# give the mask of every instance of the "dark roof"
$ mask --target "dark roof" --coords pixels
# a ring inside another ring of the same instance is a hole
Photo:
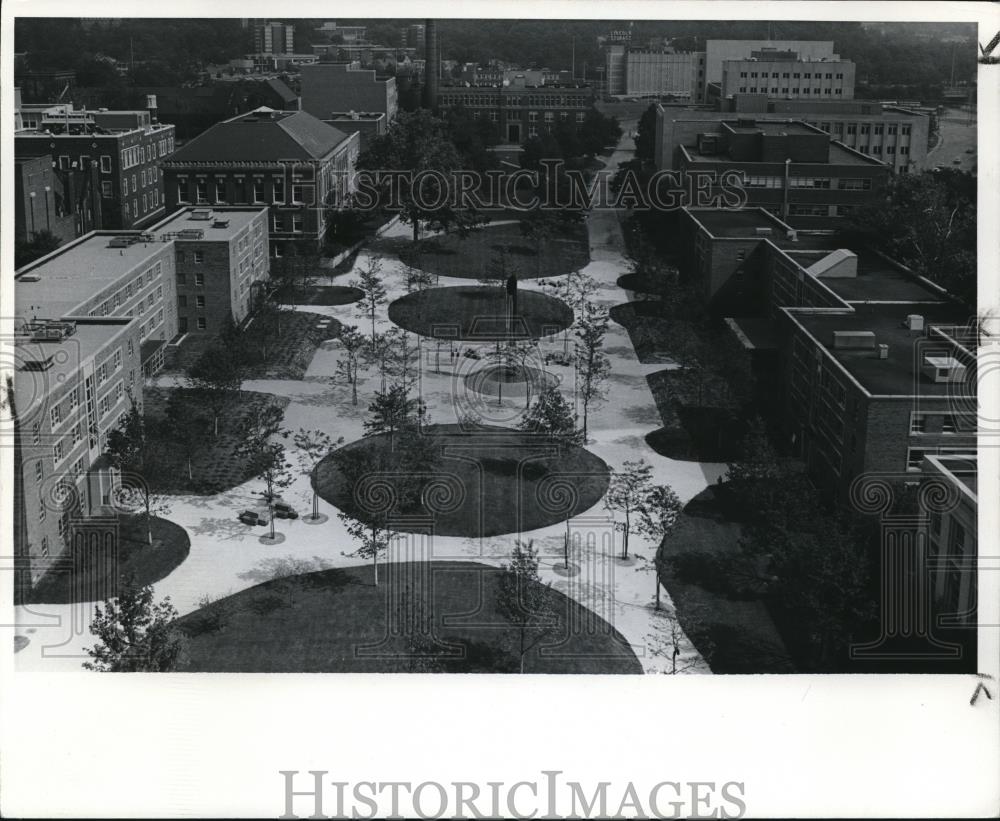
[[[920,371],[924,354],[929,350],[926,333],[909,331],[903,325],[906,316],[913,313],[923,316],[927,325],[961,325],[968,321],[968,314],[960,308],[946,304],[934,305],[900,303],[895,305],[854,305],[855,311],[848,313],[813,313],[808,309],[784,309],[797,321],[859,382],[871,393],[880,395],[931,396],[965,395],[966,387],[945,383],[935,383],[923,378]],[[879,359],[876,349],[835,349],[832,344],[834,331],[873,331],[876,343],[889,345],[888,359]],[[943,350],[950,347],[943,343],[932,347]]]
[[[284,159],[318,159],[327,155],[349,137],[341,131],[303,111],[277,111],[267,108],[262,108],[217,124],[191,140],[171,155],[168,162],[190,163],[224,161],[266,162]]]
[[[291,103],[296,104],[298,99],[297,95],[281,80],[274,78],[268,78],[265,82],[281,99],[287,103]]]
[[[854,277],[830,277],[821,279],[825,284],[842,298],[850,302],[878,301],[899,302],[944,302],[947,298],[923,284],[911,275],[904,273],[876,255],[862,250],[858,255],[858,275]],[[797,259],[804,268],[808,268],[811,262]]]

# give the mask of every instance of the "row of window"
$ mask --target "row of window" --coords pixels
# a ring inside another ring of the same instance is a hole
[[[264,180],[254,180],[251,185],[250,204],[285,204],[285,181],[281,178],[275,178],[271,181],[270,190]],[[291,201],[286,204],[296,205],[311,204],[314,198],[314,187],[294,183],[291,187]],[[209,184],[207,180],[197,180],[195,186],[195,204],[209,204]],[[217,179],[214,184],[214,203],[219,204],[228,202],[227,185],[225,179]],[[178,203],[188,203],[189,189],[187,180],[179,180],[177,190]],[[235,187],[234,204],[248,204],[245,187],[238,183]]]
[[[188,306],[188,295],[178,295],[178,307],[185,310]],[[205,296],[201,295],[197,295],[195,298],[195,307],[200,308],[204,308],[206,304]]]
[[[573,96],[558,95],[532,99],[519,96],[463,94],[443,96],[440,104],[447,106],[461,105],[471,107],[494,107],[502,104],[508,107],[521,107],[526,105],[542,108],[548,107],[559,108],[585,108],[590,107],[591,101],[589,95]]]
[[[782,87],[780,90],[780,94],[785,95],[804,95],[808,96],[811,92],[814,95],[826,94],[824,95],[843,95],[843,88],[823,88],[815,87],[811,89],[808,87],[796,88]],[[765,86],[760,87],[752,86],[751,87],[741,86],[738,93],[763,94],[768,93],[769,89]],[[780,87],[771,87],[769,92],[773,95],[779,94],[779,88]]]
[[[784,178],[780,175],[754,175],[744,174],[744,186],[749,187],[774,188],[783,188]],[[832,184],[831,178],[824,178],[789,176],[789,188],[830,189]],[[836,186],[838,190],[870,190],[872,186],[872,178],[839,178]]]
[[[90,316],[107,316],[116,313],[118,309],[146,287],[152,284],[154,280],[162,274],[162,262],[158,261],[116,291],[112,296],[105,300],[95,309],[90,312]],[[148,302],[151,307],[154,297],[157,301],[163,297],[163,286],[159,285],[154,292],[148,295]]]
[[[159,157],[163,157],[168,153],[172,152],[172,138],[158,140],[157,144],[136,145],[121,150],[121,168],[126,170],[146,162],[150,162]]]
[[[843,73],[815,73],[815,79],[836,79],[840,80],[844,79]],[[810,72],[802,73],[796,72],[791,74],[791,79],[813,79],[813,74]],[[758,78],[758,72],[749,72],[749,78],[754,79]],[[776,80],[779,76],[779,72],[771,72],[770,77]],[[741,78],[748,78],[748,72],[744,71],[739,73]],[[786,79],[790,77],[790,72],[783,72],[780,76]],[[762,78],[768,78],[768,72],[760,72],[759,76]]]

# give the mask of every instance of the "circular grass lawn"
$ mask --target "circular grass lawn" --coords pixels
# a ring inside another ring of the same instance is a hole
[[[444,536],[485,537],[524,532],[562,522],[589,509],[603,498],[609,484],[609,468],[603,460],[583,448],[527,433],[500,427],[481,427],[467,431],[458,425],[438,425],[426,427],[422,435],[433,437],[433,446],[438,455],[436,468],[419,485],[421,501],[410,509],[389,511],[397,515],[432,517],[435,533]],[[357,440],[342,447],[340,451],[364,453],[365,462],[372,470],[352,486],[337,467],[337,454],[326,457],[313,473],[313,484],[322,498],[360,521],[367,521],[375,501],[367,502],[366,496],[382,498],[379,483],[393,484],[399,474],[386,433]],[[402,531],[424,532],[424,524],[400,525]]]
[[[537,339],[558,333],[571,325],[574,318],[572,309],[559,299],[536,291],[519,290],[517,314],[507,319],[507,289],[497,286],[459,286],[426,289],[408,294],[390,303],[388,310],[389,318],[401,328],[424,336],[445,339],[488,341],[500,339]]]
[[[501,573],[497,568],[470,562],[410,562],[379,565],[379,586],[374,586],[372,565],[322,571],[276,579],[237,593],[178,619],[174,625],[187,636],[185,672],[330,672],[357,673],[396,672],[519,673],[518,632],[496,611],[495,596]],[[525,672],[553,674],[640,674],[642,668],[624,638],[608,623],[558,591],[550,590],[555,622],[552,629],[525,657]],[[426,611],[430,628],[415,633],[390,624],[389,614]]]
[[[526,396],[529,388],[531,396],[537,396],[545,389],[556,386],[559,381],[557,377],[542,370],[529,365],[518,364],[512,365],[489,365],[466,375],[463,380],[466,388],[471,391],[489,396],[498,396],[501,392],[500,387],[502,383],[502,396]]]
[[[566,275],[585,266],[590,262],[588,236],[583,224],[573,225],[542,243],[540,257],[534,240],[523,235],[517,222],[485,227],[472,232],[464,239],[456,235],[436,236],[425,240],[416,247],[411,244],[400,250],[400,258],[407,264],[440,276],[477,279],[497,278],[502,256],[505,276],[515,275],[519,280]]]
[[[31,603],[69,604],[104,600],[117,595],[122,581],[134,574],[137,584],[141,586],[152,584],[166,577],[188,557],[190,550],[190,539],[185,529],[165,519],[153,517],[151,524],[153,543],[148,545],[145,515],[121,517],[118,528],[117,554],[95,550],[65,551],[39,581],[28,598]]]

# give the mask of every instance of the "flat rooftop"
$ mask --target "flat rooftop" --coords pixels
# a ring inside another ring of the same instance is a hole
[[[80,305],[128,273],[140,267],[163,251],[166,246],[163,242],[139,242],[123,248],[110,248],[109,243],[115,236],[132,235],[138,233],[125,231],[92,233],[62,247],[49,257],[20,269],[15,275],[15,310],[18,315],[29,319],[33,316],[55,318],[70,314]],[[27,281],[24,275],[38,276],[38,281]]]
[[[924,332],[909,331],[904,323],[908,314],[918,314],[924,317],[925,325],[942,324],[965,324],[968,320],[967,312],[951,304],[927,305],[905,303],[896,305],[854,306],[855,312],[834,314],[812,313],[807,309],[787,309],[789,314],[799,323],[871,394],[910,396],[914,395],[935,396],[954,395],[957,389],[955,384],[931,382],[920,373],[922,358],[918,362],[915,347],[925,336]],[[833,335],[834,331],[873,331],[876,345],[888,344],[888,359],[879,359],[877,349],[833,349]]]
[[[101,350],[134,319],[127,317],[108,317],[78,322],[76,332],[62,341],[34,342],[26,338],[18,339],[15,344],[19,364],[26,361],[36,361],[51,357],[52,365],[47,370],[39,371],[17,369],[14,374],[15,397],[18,404],[18,413],[23,417],[28,417],[46,398],[46,393],[61,384],[83,364]]]
[[[768,228],[772,230],[772,235],[783,235],[792,228],[762,208],[727,209],[706,209],[688,208],[688,213],[698,221],[715,237],[733,237],[752,238],[757,236],[757,228]]]
[[[941,294],[901,271],[871,252],[857,252],[858,262],[858,277],[820,277],[821,281],[831,290],[847,302],[942,302],[946,300]],[[808,261],[792,251],[787,252],[806,269],[818,259],[811,256]]]
[[[249,225],[262,211],[266,211],[268,207],[226,208],[197,206],[176,212],[166,219],[146,230],[161,240],[164,235],[187,229],[204,229],[203,241],[227,241]],[[211,216],[207,219],[195,219],[191,217],[195,211],[208,211]],[[228,221],[228,226],[216,226],[216,221]]]

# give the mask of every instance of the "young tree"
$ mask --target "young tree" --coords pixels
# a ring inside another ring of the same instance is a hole
[[[352,387],[352,403],[355,407],[358,403],[358,377],[362,356],[362,351],[366,343],[366,339],[359,331],[357,326],[346,325],[341,328],[339,339],[346,355],[346,359],[337,364],[346,375],[347,381]]]
[[[588,419],[590,406],[596,402],[602,401],[606,395],[604,384],[611,371],[610,361],[603,351],[604,340],[609,321],[609,315],[595,304],[588,302],[584,306],[581,316],[578,320],[575,335],[577,339],[575,361],[577,377],[577,388],[583,407],[582,439],[585,443],[588,432]]]
[[[281,489],[288,487],[292,481],[291,466],[287,459],[284,446],[279,442],[273,441],[275,436],[288,434],[280,428],[283,415],[283,409],[271,404],[253,405],[250,411],[244,419],[240,430],[241,440],[237,450],[238,455],[251,460],[256,470],[256,475],[264,481],[265,487],[264,497],[269,509],[270,528],[269,539],[275,540],[273,505]]]
[[[556,627],[555,609],[550,588],[541,582],[538,571],[539,559],[531,541],[526,546],[517,540],[511,555],[511,561],[501,565],[501,573],[496,593],[496,609],[518,631],[518,653],[520,672],[524,673],[525,655]]]
[[[375,324],[377,310],[386,303],[387,292],[380,276],[382,268],[381,256],[373,255],[368,258],[367,262],[359,271],[359,279],[349,281],[349,285],[360,289],[364,295],[357,304],[356,315],[362,318],[369,318],[371,325],[371,344],[374,351],[376,333]]]
[[[625,517],[623,536],[623,558],[628,558],[629,537],[633,527],[633,517],[641,516],[647,505],[652,488],[652,467],[642,459],[634,461],[625,461],[621,470],[613,470],[605,500],[605,506],[612,511],[621,511]]]
[[[680,623],[676,610],[672,611],[658,610],[654,617],[656,621],[656,630],[647,635],[647,646],[652,656],[668,659],[670,667],[662,672],[671,675],[681,674],[701,667],[702,658],[685,635]],[[686,650],[691,651],[687,657],[682,658],[682,653]],[[710,648],[702,646],[702,653],[710,652]],[[701,640],[699,646],[704,644],[706,640]]]
[[[659,547],[663,540],[670,535],[683,508],[678,496],[668,485],[657,485],[651,487],[642,507],[639,511],[639,530],[658,543],[656,555],[660,554]],[[660,610],[660,595],[659,558],[655,563],[656,609]]]
[[[85,650],[93,660],[82,664],[85,669],[101,672],[168,672],[175,669],[183,651],[183,639],[171,625],[178,614],[167,596],[159,604],[154,604],[152,586],[139,586],[133,575],[122,582],[116,597],[96,606],[89,630],[100,640],[96,645]]]
[[[388,550],[391,533],[386,523],[387,515],[383,514],[367,513],[364,521],[355,518],[342,511],[337,516],[343,523],[350,537],[360,542],[360,546],[350,555],[372,560],[374,586],[378,587],[379,583],[378,566],[378,556]]]
[[[166,429],[172,443],[184,458],[187,468],[188,480],[193,482],[193,458],[201,449],[205,443],[206,429],[206,421],[190,393],[178,390],[172,390],[167,403],[166,420]]]
[[[220,345],[213,345],[204,351],[189,370],[188,381],[191,387],[204,391],[213,415],[213,428],[214,436],[218,437],[221,413],[236,392],[240,390],[243,374],[242,357],[237,352],[240,348],[231,348]]]
[[[519,424],[519,429],[558,439],[567,442],[577,444],[582,443],[582,431],[577,431],[572,410],[556,386],[543,389],[534,403]]]
[[[407,265],[404,270],[407,292],[410,293],[415,289],[419,291],[431,286],[435,281],[435,275],[425,270],[418,266],[411,265]]]
[[[120,472],[119,484],[114,491],[117,503],[128,506],[134,501],[144,509],[148,545],[152,545],[152,518],[154,514],[169,513],[169,506],[164,498],[154,494],[150,488],[149,479],[157,470],[158,454],[152,441],[147,435],[145,421],[136,401],[130,395],[130,407],[120,425],[108,432],[105,452],[114,468]]]
[[[317,466],[320,462],[335,451],[345,441],[342,436],[335,440],[323,431],[300,429],[294,436],[293,441],[298,451],[298,459],[304,473],[311,477]],[[318,495],[314,484],[312,490],[312,510],[311,519],[314,523],[321,518],[318,509]]]
[[[375,397],[369,407],[370,418],[364,421],[364,436],[389,434],[390,452],[394,452],[396,448],[396,434],[401,431],[414,432],[427,423],[428,419],[425,402],[419,398],[408,398],[404,389],[400,386],[393,386],[389,390],[376,392]]]

